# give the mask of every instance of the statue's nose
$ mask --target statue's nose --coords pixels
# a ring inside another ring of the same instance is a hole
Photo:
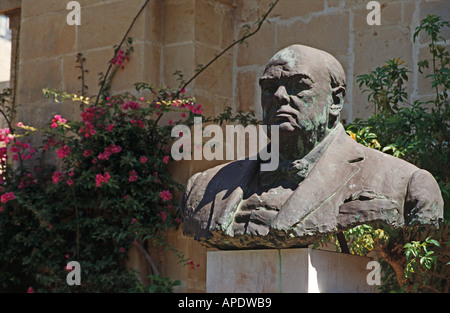
[[[278,106],[282,107],[281,106],[289,104],[289,96],[285,87],[283,86],[279,86],[279,87],[275,93],[274,95],[275,101],[278,105]]]

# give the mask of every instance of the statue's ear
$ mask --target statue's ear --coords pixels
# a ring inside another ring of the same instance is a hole
[[[343,107],[346,90],[344,86],[338,86],[332,89],[332,96],[333,102],[331,105],[329,113],[329,122],[328,127],[331,128],[335,127],[336,125],[339,121],[340,111],[341,111]]]
[[[344,86],[338,86],[332,89],[332,94],[333,102],[330,109],[330,114],[335,115],[333,116],[338,116],[343,107],[346,90]]]

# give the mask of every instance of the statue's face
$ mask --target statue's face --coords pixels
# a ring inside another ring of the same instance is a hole
[[[326,129],[328,122],[330,106],[333,100],[329,74],[321,62],[320,55],[314,54],[314,50],[298,51],[294,49],[286,48],[275,55],[270,61],[260,81],[262,95],[263,123],[267,125],[280,125],[280,135],[296,134],[306,139],[313,136],[314,145],[322,136]]]

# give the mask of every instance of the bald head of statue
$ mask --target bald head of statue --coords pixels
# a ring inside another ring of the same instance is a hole
[[[292,45],[280,51],[273,56],[267,65],[263,74],[259,81],[261,89],[261,100],[263,115],[263,124],[270,126],[278,124],[280,133],[280,156],[285,159],[297,159],[305,155],[326,137],[338,125],[340,112],[343,106],[346,89],[346,80],[344,70],[338,61],[330,53],[310,47],[301,45]]]

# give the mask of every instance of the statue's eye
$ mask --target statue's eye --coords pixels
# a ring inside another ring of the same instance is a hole
[[[291,82],[290,88],[291,94],[298,94],[302,92],[302,91],[309,90],[311,87],[307,84],[303,82],[296,81],[292,83]]]
[[[261,85],[261,89],[263,94],[266,95],[271,95],[275,93],[277,91],[278,85],[272,82],[262,82]]]

